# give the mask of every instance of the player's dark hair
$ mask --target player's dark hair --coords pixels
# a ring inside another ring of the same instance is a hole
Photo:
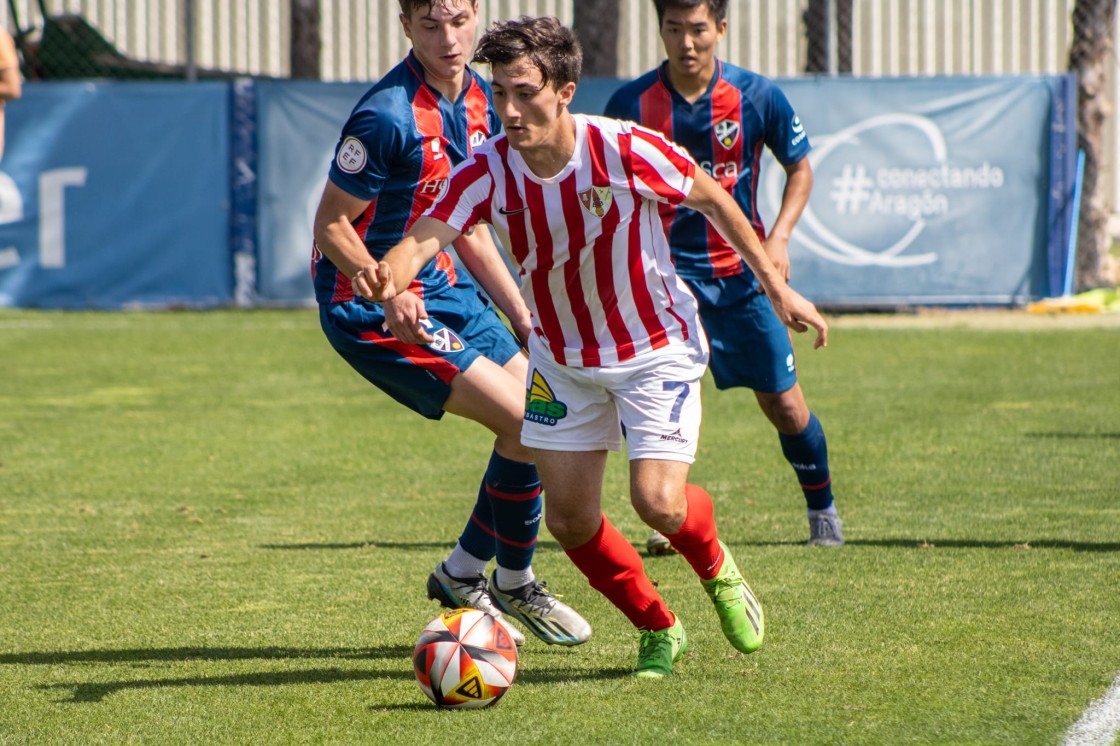
[[[523,16],[519,19],[495,23],[482,37],[479,41],[472,61],[492,65],[505,65],[525,57],[540,71],[543,85],[551,85],[556,91],[568,83],[578,83],[582,69],[582,48],[572,30],[564,26],[554,17],[540,17],[534,18]]]
[[[419,8],[426,7],[430,10],[433,5],[440,4],[449,4],[447,0],[397,0],[402,14],[408,18],[411,18],[413,12]],[[477,0],[467,0],[472,7],[477,3]]]
[[[706,5],[714,16],[717,23],[726,20],[728,0],[654,0],[659,27],[663,21],[666,10],[671,9],[678,9],[689,10]]]

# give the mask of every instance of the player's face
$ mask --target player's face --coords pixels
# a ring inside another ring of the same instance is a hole
[[[524,57],[505,65],[493,65],[492,70],[492,87],[495,107],[510,145],[517,150],[527,150],[555,144],[561,123],[561,117],[575,92],[575,83],[569,83],[557,90],[551,85],[543,85],[541,71]]]
[[[727,30],[727,19],[718,22],[707,3],[693,8],[666,8],[659,32],[663,41],[671,71],[675,77],[690,77],[711,76],[715,66],[715,48]]]
[[[477,22],[477,0],[434,0],[428,6],[422,5],[412,11],[409,16],[401,15],[401,20],[406,36],[411,40],[415,54],[433,83],[460,82],[474,48]]]

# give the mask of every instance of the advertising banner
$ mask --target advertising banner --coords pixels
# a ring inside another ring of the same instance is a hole
[[[1016,304],[1053,293],[1052,257],[1065,255],[1067,244],[1075,130],[1072,110],[1053,78],[806,79],[781,82],[814,147],[809,156],[816,177],[811,198],[790,243],[793,286],[823,305],[976,304]],[[768,157],[759,183],[759,210],[768,226],[779,211],[785,172]]]
[[[51,308],[97,308],[207,306],[228,303],[231,297],[229,193],[230,189],[228,85],[224,83],[97,83],[27,84],[23,98],[7,107],[7,143],[0,169],[0,306]]]

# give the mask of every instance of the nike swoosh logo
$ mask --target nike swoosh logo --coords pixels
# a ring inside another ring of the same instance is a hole
[[[512,210],[507,210],[504,208],[499,208],[498,213],[505,216],[517,214],[524,212],[528,207],[521,207],[523,208]]]

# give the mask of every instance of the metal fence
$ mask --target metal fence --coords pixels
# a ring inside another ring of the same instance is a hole
[[[829,36],[831,59],[849,60],[852,75],[896,75],[1050,73],[1065,70],[1074,0],[832,0],[816,4],[808,0],[733,1],[723,53],[728,59],[774,77],[803,75],[811,49],[805,19],[811,5],[825,6],[834,22],[847,21],[851,36]],[[201,68],[250,75],[285,77],[290,73],[292,0],[15,0],[0,8],[0,19],[13,31],[16,19],[33,44],[44,28],[44,17],[80,16],[120,53],[133,60],[183,66],[193,62]],[[347,81],[377,78],[400,59],[407,48],[397,17],[397,0],[319,0],[322,79]],[[619,77],[632,77],[658,63],[662,56],[652,4],[649,0],[620,0]],[[555,15],[568,24],[573,18],[573,0],[480,0],[483,24],[518,15]]]

